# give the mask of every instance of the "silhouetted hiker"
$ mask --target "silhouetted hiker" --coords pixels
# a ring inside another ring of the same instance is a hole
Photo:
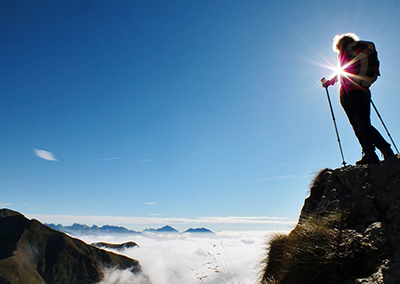
[[[328,86],[333,85],[339,80],[341,85],[340,88],[340,102],[352,126],[356,136],[361,146],[363,154],[362,158],[356,164],[378,163],[379,159],[375,152],[375,147],[381,151],[385,159],[394,155],[390,145],[375,128],[371,125],[370,116],[370,109],[371,93],[369,89],[370,85],[376,80],[379,75],[379,63],[373,42],[360,41],[357,35],[350,33],[336,36],[333,41],[333,50],[338,53],[338,61],[342,72],[330,80],[322,79],[323,87],[327,88]]]

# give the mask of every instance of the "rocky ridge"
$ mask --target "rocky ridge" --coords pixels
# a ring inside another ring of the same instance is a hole
[[[400,158],[398,155],[388,160],[375,164],[352,166],[335,169],[324,169],[316,176],[310,189],[310,195],[305,201],[296,227],[287,235],[278,235],[270,241],[270,245],[263,272],[261,283],[288,284],[318,283],[333,284],[396,284],[400,283]]]
[[[130,241],[131,242],[127,242],[120,244],[115,244],[103,242],[98,242],[90,244],[92,245],[99,248],[105,248],[112,249],[120,251],[134,247],[136,247],[138,246],[136,242]]]

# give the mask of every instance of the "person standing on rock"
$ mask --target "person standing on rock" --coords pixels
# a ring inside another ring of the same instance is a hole
[[[372,126],[370,118],[370,111],[371,93],[369,89],[370,85],[376,80],[379,75],[379,62],[377,58],[377,54],[373,43],[359,40],[358,36],[352,33],[335,36],[333,43],[333,50],[338,53],[338,59],[340,71],[335,77],[329,80],[322,78],[321,81],[324,88],[335,84],[338,80],[340,83],[340,102],[347,116],[357,138],[361,146],[363,154],[362,158],[356,162],[356,165],[380,162],[375,152],[375,148],[378,148],[386,159],[394,155],[389,143],[384,139],[377,129]]]

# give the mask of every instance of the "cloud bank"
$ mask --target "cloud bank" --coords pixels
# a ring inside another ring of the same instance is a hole
[[[224,284],[229,283],[253,284],[257,282],[261,268],[261,262],[265,255],[265,243],[272,233],[266,232],[222,232],[214,235],[188,234],[181,235],[171,234],[149,234],[142,236],[126,236],[122,237],[110,236],[92,236],[80,237],[87,243],[97,242],[120,243],[131,241],[135,242],[140,246],[114,252],[139,260],[143,273],[148,276],[151,284],[198,284],[202,281],[206,283]],[[147,283],[142,276],[134,276],[127,271],[105,270],[106,277],[100,284],[113,284],[122,283],[126,284]]]
[[[100,282],[96,284],[155,284],[150,282],[148,277],[142,274],[138,274],[136,275],[132,273],[128,270],[121,270],[115,269],[105,268],[103,272],[104,272],[104,279]]]
[[[45,160],[52,161],[58,161],[55,157],[53,153],[43,150],[38,149],[34,149],[34,154],[38,157]]]

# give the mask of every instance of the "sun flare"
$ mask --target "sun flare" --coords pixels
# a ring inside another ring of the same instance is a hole
[[[335,65],[337,66],[331,65],[328,67],[333,73],[327,78],[332,79],[336,77],[337,77],[337,81],[341,82],[340,81],[341,77],[343,77],[350,78],[351,76],[346,70],[350,64],[350,63],[344,66],[342,66],[339,64]]]
[[[333,76],[340,76],[344,75],[345,71],[344,73],[344,68],[342,66],[338,65],[334,67],[333,70],[334,74],[333,72]]]

